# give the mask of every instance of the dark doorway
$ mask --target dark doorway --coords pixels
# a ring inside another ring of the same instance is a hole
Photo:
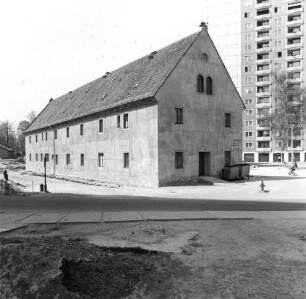
[[[281,157],[281,153],[273,153],[273,162],[279,162],[284,161],[284,153],[282,153],[282,160]]]
[[[209,176],[210,174],[210,165],[211,159],[210,152],[199,152],[199,176]]]
[[[269,162],[269,153],[259,153],[259,162]]]

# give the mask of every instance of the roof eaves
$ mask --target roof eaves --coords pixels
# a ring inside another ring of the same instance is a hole
[[[100,109],[93,110],[90,114],[86,113],[83,115],[76,116],[72,117],[68,117],[60,120],[60,121],[49,124],[42,127],[39,127],[34,129],[30,131],[26,130],[25,135],[48,128],[72,121],[82,118],[91,116],[101,112],[107,111],[114,108],[118,108],[127,105],[131,103],[138,103],[142,101],[149,100],[155,100],[155,97],[150,94],[149,94],[145,97],[138,98],[136,97],[129,98],[127,101],[126,99],[120,103],[117,102],[113,105],[111,105],[102,110]]]

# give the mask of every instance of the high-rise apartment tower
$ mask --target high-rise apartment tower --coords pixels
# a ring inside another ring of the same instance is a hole
[[[306,16],[305,11],[305,0],[220,0],[216,1],[207,0],[207,16],[209,31],[224,62],[246,106],[243,116],[243,157],[245,162],[278,162],[281,154],[281,144],[273,139],[267,118],[275,105],[272,84],[272,73],[276,71],[287,72],[290,78],[290,84],[292,88],[305,86],[306,78],[306,67],[305,56],[306,52],[305,29]],[[296,161],[306,162],[306,146],[305,135],[302,131],[300,136],[295,136],[293,142],[293,150]],[[291,161],[291,144],[289,144],[288,150],[284,152],[284,161]]]

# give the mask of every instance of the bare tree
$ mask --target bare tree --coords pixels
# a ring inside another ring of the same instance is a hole
[[[18,148],[18,152],[21,152],[23,156],[25,153],[25,137],[24,133],[29,126],[31,124],[26,120],[22,120],[24,121],[20,121],[18,126],[17,129],[17,136]]]
[[[0,123],[0,143],[1,143],[5,144],[13,149],[15,148],[15,132],[13,123],[12,123],[7,120]]]
[[[36,117],[37,116],[35,111],[32,111],[28,113],[26,117],[26,118],[30,125],[32,122],[33,122]]]
[[[275,103],[275,107],[272,112],[269,119],[270,122],[272,135],[275,141],[279,142],[281,146],[281,152],[288,149],[288,146],[295,146],[295,144],[291,144],[292,135],[296,138],[301,138],[305,121],[304,108],[303,101],[305,101],[305,89],[301,88],[299,85],[295,84],[293,78],[288,74],[283,72],[281,73],[275,73],[272,75],[273,79],[273,87]],[[283,163],[283,154],[281,154],[281,160]]]

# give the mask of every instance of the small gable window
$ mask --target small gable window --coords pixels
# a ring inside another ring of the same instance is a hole
[[[206,92],[208,95],[212,95],[213,91],[213,82],[211,77],[207,77],[206,80]]]
[[[202,75],[198,75],[197,80],[197,91],[203,93],[204,91],[204,79]]]

